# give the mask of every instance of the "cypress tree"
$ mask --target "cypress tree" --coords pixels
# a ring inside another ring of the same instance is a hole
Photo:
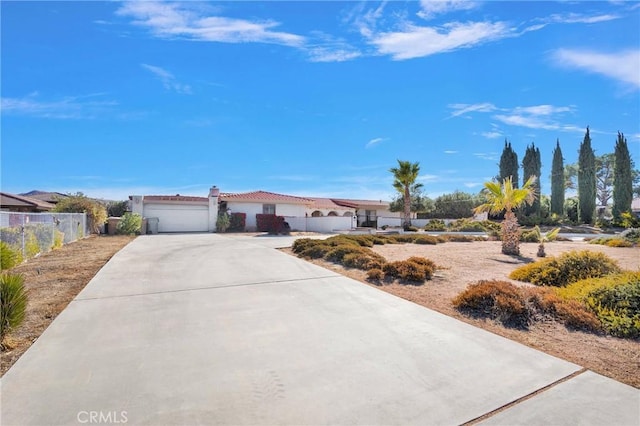
[[[633,197],[633,180],[631,158],[628,150],[627,141],[623,133],[618,132],[614,153],[615,159],[613,177],[613,208],[612,210],[614,218],[619,220],[622,213],[631,211],[631,205]]]
[[[559,140],[557,140],[556,148],[554,149],[553,156],[551,180],[551,212],[560,216],[563,216],[564,210],[565,188],[564,171],[564,164],[561,149],[559,144]]]
[[[536,148],[533,142],[531,146],[527,146],[522,165],[523,169],[523,181],[526,182],[531,176],[535,176],[537,179],[533,186],[537,198],[535,200],[533,204],[525,206],[524,211],[525,215],[528,216],[535,215],[540,216],[540,210],[541,206],[540,201],[540,181],[541,165],[540,152],[538,148]]]
[[[510,145],[512,144],[505,139],[505,145],[500,159],[498,180],[501,182],[506,178],[511,177],[512,179],[513,185],[516,189],[518,186],[518,178],[519,180],[518,171],[518,162],[517,155]]]
[[[578,212],[580,222],[587,224],[593,223],[596,204],[596,187],[595,164],[595,155],[591,145],[591,140],[588,126],[585,135],[579,151],[578,170],[578,195],[579,199]]]

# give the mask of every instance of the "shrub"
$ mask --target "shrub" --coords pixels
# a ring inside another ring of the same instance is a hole
[[[26,313],[27,295],[24,286],[24,277],[20,274],[5,274],[0,275],[0,340],[1,342],[9,331],[19,326],[24,319]]]
[[[611,238],[613,239],[609,239],[606,243],[606,246],[611,247],[620,247],[624,248],[633,247],[633,243],[624,239],[618,238]]]
[[[551,316],[554,319],[564,323],[566,327],[579,330],[598,332],[602,330],[601,324],[597,317],[582,303],[576,300],[568,299],[563,297],[558,294],[559,289],[553,288],[534,288],[527,291],[528,295],[527,299],[535,314]]]
[[[450,223],[449,228],[451,231],[462,232],[485,232],[486,230],[481,222],[471,220],[467,218],[459,219],[454,222]]]
[[[369,269],[367,272],[367,280],[374,282],[379,282],[383,279],[384,273],[381,269],[377,268],[372,268],[374,269]]]
[[[292,251],[297,254],[301,253],[303,250],[323,240],[319,240],[307,238],[302,238],[294,241],[292,245]]]
[[[56,229],[54,232],[54,239],[52,248],[55,249],[62,247],[64,243],[64,233]]]
[[[424,230],[429,231],[442,231],[446,230],[446,226],[444,221],[440,219],[432,219],[425,225]]]
[[[26,258],[31,258],[37,256],[41,252],[41,248],[37,239],[34,233],[26,230],[26,227],[25,230],[26,232],[24,249]]]
[[[121,219],[118,223],[116,229],[116,234],[129,235],[140,234],[142,230],[142,218],[139,214],[127,212],[123,215]]]
[[[376,269],[381,269],[385,262],[383,257],[374,253],[349,253],[344,256],[342,260],[342,264],[347,267],[349,267],[363,270]]]
[[[422,244],[435,245],[438,243],[438,239],[435,237],[427,235],[422,235],[416,237],[413,242],[415,244]]]
[[[223,212],[219,212],[216,222],[216,232],[220,232],[223,233],[227,231],[229,229],[230,225],[230,218],[227,212]]]
[[[233,232],[244,232],[246,227],[246,213],[236,212],[232,212],[229,217],[229,224],[228,231]]]
[[[539,240],[539,233],[536,232],[536,230],[528,230],[530,231],[525,231],[521,233],[520,240],[522,242],[537,243]]]
[[[629,228],[624,231],[620,234],[620,238],[621,237],[628,241],[632,243],[640,243],[640,228]]]
[[[414,226],[406,226],[405,228],[404,226],[404,231],[407,232],[418,232],[418,228]]]
[[[55,212],[78,213],[86,213],[90,229],[91,229],[93,233],[98,233],[100,226],[106,222],[107,218],[107,209],[100,203],[87,197],[80,192],[74,195],[70,195],[59,200],[54,209]],[[80,238],[84,237],[84,231],[80,229],[79,230],[78,234]]]
[[[432,274],[433,270],[414,262],[405,260],[406,261],[395,261],[384,264],[382,269],[386,277],[393,279],[398,278],[407,282],[422,283],[427,279],[430,279]]]
[[[581,280],[562,289],[557,290],[559,295],[570,300],[583,302],[600,320],[605,330],[614,336],[635,338],[640,337],[640,272],[626,272],[618,274],[613,274],[602,278]]]
[[[513,271],[509,277],[516,280],[528,282],[538,285],[546,285],[563,287],[571,283],[587,278],[596,278],[612,273],[621,271],[619,267],[615,261],[602,253],[589,251],[585,250],[580,252],[574,251],[564,253],[560,256],[547,258],[518,268]]]
[[[14,246],[11,246],[7,243],[3,241],[0,241],[0,269],[4,271],[5,270],[10,269],[19,264],[23,262],[23,257],[20,249]]]
[[[477,283],[469,285],[466,289],[453,299],[453,305],[459,310],[464,313],[479,317],[486,317],[497,320],[506,326],[513,327],[526,327],[529,321],[529,314],[522,291],[516,286],[511,283],[504,281],[492,280],[490,281],[484,280]]]
[[[324,257],[326,260],[338,263],[342,263],[343,258],[347,254],[357,254],[362,255],[366,254],[366,250],[359,246],[347,245],[340,245],[334,247],[326,253]]]
[[[446,241],[449,242],[465,242],[484,241],[485,239],[484,237],[476,236],[459,235],[453,234],[448,234],[440,236]]]
[[[400,234],[398,235],[392,235],[387,237],[388,239],[397,243],[412,243],[416,237],[417,236],[413,235]]]
[[[107,209],[107,215],[110,217],[121,217],[127,212],[128,206],[128,201],[114,201],[108,203],[106,207]]]
[[[300,256],[313,259],[322,258],[332,249],[332,246],[325,244],[316,244],[310,245],[304,249],[300,252]]]

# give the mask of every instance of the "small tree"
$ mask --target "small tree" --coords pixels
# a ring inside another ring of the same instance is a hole
[[[411,224],[411,189],[417,190],[421,188],[422,184],[416,182],[419,173],[420,167],[418,162],[414,163],[398,160],[398,167],[394,167],[388,170],[392,173],[394,177],[393,185],[396,190],[403,195],[404,207],[403,227],[408,228]]]
[[[415,183],[410,190],[410,194],[411,204],[410,209],[412,213],[431,213],[434,209],[434,201],[425,195],[421,189],[421,183],[417,188]],[[404,212],[404,194],[398,194],[391,202],[389,206],[389,211],[394,212]]]
[[[514,211],[524,204],[531,205],[536,197],[534,188],[534,184],[536,177],[532,176],[525,183],[522,188],[514,188],[511,178],[505,178],[502,183],[494,182],[485,182],[483,192],[486,202],[475,209],[476,213],[488,212],[491,214],[496,214],[505,213],[505,217],[502,223],[502,253],[509,255],[520,255],[519,249],[520,231],[517,218]]]
[[[54,212],[77,213],[86,213],[90,228],[93,233],[98,233],[101,225],[105,223],[107,219],[107,210],[102,204],[95,200],[88,198],[83,193],[79,192],[75,194],[71,194],[67,197],[62,199],[58,202],[53,210]]]
[[[631,212],[631,205],[633,197],[633,185],[632,162],[628,149],[627,141],[623,134],[618,131],[618,135],[615,147],[615,162],[613,174],[613,212],[614,219],[619,220],[623,212]]]
[[[559,144],[559,140],[557,140],[557,144],[554,150],[553,155],[551,178],[551,213],[562,217],[564,213],[565,185],[563,157],[561,149]]]

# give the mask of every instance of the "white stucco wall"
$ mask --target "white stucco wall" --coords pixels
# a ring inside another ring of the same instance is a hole
[[[246,213],[246,231],[255,231],[257,227],[256,218],[256,214],[263,214],[263,204],[274,204],[272,203],[251,203],[227,201],[227,207],[231,213]],[[285,204],[280,204],[276,203],[276,215],[281,216],[285,216],[300,217],[304,218],[305,214],[305,205]]]
[[[285,217],[285,220],[293,231],[301,231],[327,233],[351,230],[356,226],[352,216],[344,217],[337,216],[315,217],[308,216],[310,217]]]

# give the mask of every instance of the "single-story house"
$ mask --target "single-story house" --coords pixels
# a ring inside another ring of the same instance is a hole
[[[131,211],[139,214],[146,218],[158,218],[158,232],[215,232],[218,211],[223,210],[229,213],[244,213],[246,217],[246,230],[257,230],[256,214],[272,214],[283,216],[293,230],[328,232],[336,230],[348,230],[359,226],[377,227],[377,217],[384,216],[399,217],[398,213],[389,213],[389,203],[382,201],[304,197],[275,193],[262,190],[244,193],[221,193],[215,186],[210,189],[208,197],[173,195],[164,195],[130,196]]]
[[[55,206],[54,204],[31,197],[3,192],[0,192],[0,208],[2,211],[25,212],[31,213],[51,211]]]
[[[37,190],[33,190],[26,193],[22,193],[18,195],[29,197],[40,200],[40,201],[44,201],[51,204],[57,204],[61,200],[68,197],[68,195],[63,193],[55,192],[50,192]]]

